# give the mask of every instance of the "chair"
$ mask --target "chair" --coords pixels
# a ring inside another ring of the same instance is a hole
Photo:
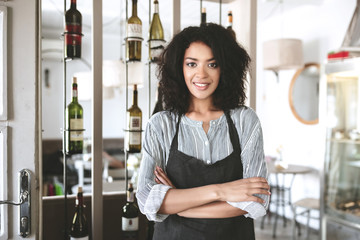
[[[300,229],[300,225],[297,221],[297,216],[301,215],[306,216],[307,220],[306,225],[306,239],[309,239],[309,223],[311,218],[314,219],[320,219],[317,217],[311,216],[311,212],[314,211],[320,211],[320,203],[319,199],[313,198],[305,198],[297,201],[292,204],[293,206],[293,239],[295,240],[296,238],[296,228],[297,226],[299,230],[298,232],[298,236],[302,235],[301,234]],[[303,211],[298,212],[298,208],[299,208]]]

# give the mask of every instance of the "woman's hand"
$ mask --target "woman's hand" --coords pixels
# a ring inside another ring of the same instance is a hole
[[[155,182],[159,184],[163,184],[169,186],[173,187],[171,188],[176,188],[172,183],[165,173],[160,167],[156,166],[154,173],[155,173]]]
[[[259,197],[253,195],[256,194],[270,195],[269,191],[270,187],[266,179],[261,177],[253,177],[251,178],[242,179],[220,184],[218,184],[218,190],[219,196],[221,201],[230,201],[237,202],[248,201],[252,201],[262,203],[265,201]]]
[[[221,184],[218,184],[219,188],[218,192],[220,196],[220,201],[231,201],[236,202],[249,201],[253,201],[261,203],[265,203],[263,199],[257,196],[254,196],[254,194],[259,194],[270,195],[269,191],[270,187],[266,179],[261,177],[253,177],[251,178],[241,179]],[[155,182],[159,184],[163,184],[171,187],[175,189],[176,188],[168,177],[165,173],[160,167],[156,166],[154,173],[155,173]]]

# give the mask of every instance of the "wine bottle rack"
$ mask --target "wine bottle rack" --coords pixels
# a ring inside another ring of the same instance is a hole
[[[68,160],[72,155],[66,153],[66,142],[67,136],[66,136],[68,132],[84,132],[86,129],[70,129],[66,128],[66,123],[67,121],[65,112],[67,107],[67,75],[66,77],[67,69],[67,63],[78,58],[73,58],[65,57],[65,39],[68,34],[75,35],[81,38],[85,35],[81,33],[64,32],[61,34],[63,41],[63,69],[63,117],[62,140],[62,144],[63,166],[63,173],[64,195],[64,239],[69,239],[69,234],[68,213],[67,206],[68,184],[68,174],[67,172]],[[67,10],[66,4],[66,0],[64,0],[64,7],[63,9],[64,13],[64,17]],[[79,155],[78,153],[73,155]],[[64,28],[65,30],[65,25]],[[81,49],[81,44],[80,47]]]

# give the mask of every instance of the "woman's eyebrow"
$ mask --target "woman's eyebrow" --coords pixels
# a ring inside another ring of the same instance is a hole
[[[198,59],[196,58],[191,57],[187,57],[184,59],[189,60],[198,61]],[[208,62],[213,61],[215,60],[214,56],[213,58],[207,60]]]
[[[198,61],[198,59],[190,57],[187,57],[184,59],[189,60]]]

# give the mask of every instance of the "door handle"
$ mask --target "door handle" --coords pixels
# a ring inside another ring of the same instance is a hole
[[[31,223],[31,214],[30,216],[31,210],[30,206],[31,194],[31,173],[28,169],[24,169],[19,172],[19,179],[18,177],[19,183],[19,202],[17,202],[9,200],[0,200],[0,204],[7,204],[11,205],[20,206],[19,216],[20,226],[20,230],[19,235],[24,238],[30,235]]]

